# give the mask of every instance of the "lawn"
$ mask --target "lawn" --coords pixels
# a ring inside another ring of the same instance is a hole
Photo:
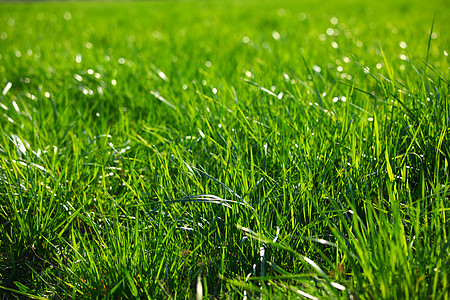
[[[450,7],[446,1],[317,1],[269,0],[199,1],[192,0],[141,2],[64,2],[0,3],[0,298],[67,299],[186,299],[450,299],[450,241],[450,111],[449,75],[450,71]]]

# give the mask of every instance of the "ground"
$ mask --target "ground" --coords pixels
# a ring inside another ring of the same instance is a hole
[[[64,299],[123,298],[222,298],[394,299],[448,299],[449,291],[449,112],[449,9],[444,1],[376,1],[327,1],[275,1],[46,2],[30,3],[0,3],[0,294],[6,299],[17,297]]]

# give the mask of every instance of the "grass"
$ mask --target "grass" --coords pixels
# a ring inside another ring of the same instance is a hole
[[[287,1],[244,1],[0,3],[0,270],[0,292],[4,299],[26,297],[37,299],[149,298],[380,299],[449,299],[449,120],[449,9],[445,2],[408,1],[367,3],[361,1],[305,2]]]

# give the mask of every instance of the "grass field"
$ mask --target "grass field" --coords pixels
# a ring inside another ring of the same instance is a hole
[[[449,299],[450,243],[449,239],[450,205],[450,102],[449,97],[450,7],[446,1],[261,1],[74,2],[0,3],[0,294],[2,299],[26,298],[77,299],[113,298],[192,299]]]

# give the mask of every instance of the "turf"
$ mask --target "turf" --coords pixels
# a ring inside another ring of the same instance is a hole
[[[126,298],[267,299],[449,299],[449,162],[450,158],[449,123],[449,6],[443,1],[289,1],[277,1],[56,2],[0,3],[0,292],[4,299],[20,297],[63,299]]]

